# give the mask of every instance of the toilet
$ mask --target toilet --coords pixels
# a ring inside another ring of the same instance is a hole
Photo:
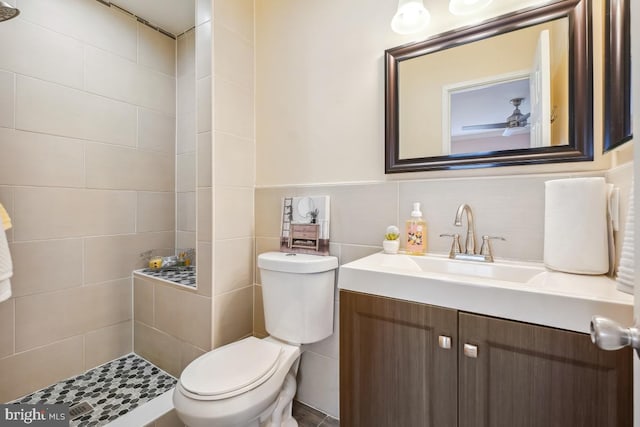
[[[261,275],[265,324],[270,336],[263,339],[249,337],[213,350],[201,356],[189,364],[181,374],[173,395],[174,407],[181,421],[190,427],[294,427],[298,425],[291,415],[291,403],[296,391],[296,379],[301,351],[301,345],[320,341],[333,334],[334,284],[338,262],[336,257],[276,252],[267,252],[258,256],[258,265]]]

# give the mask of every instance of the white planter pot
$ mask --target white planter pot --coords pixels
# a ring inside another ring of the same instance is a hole
[[[400,242],[399,240],[384,240],[382,243],[384,252],[388,254],[397,254],[399,250]]]

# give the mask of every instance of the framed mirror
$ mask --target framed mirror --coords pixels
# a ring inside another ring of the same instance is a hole
[[[471,168],[562,162],[587,161],[593,159],[593,95],[591,21],[591,0],[563,0],[522,10],[485,21],[479,24],[441,34],[422,41],[385,50],[385,173]]]
[[[605,152],[617,147],[628,141],[632,138],[631,108],[631,81],[630,26],[630,0],[607,0],[605,6],[605,16],[604,47],[605,51],[604,76],[604,139],[603,148]]]

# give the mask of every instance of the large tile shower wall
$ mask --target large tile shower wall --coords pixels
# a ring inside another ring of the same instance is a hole
[[[15,221],[9,236],[14,265],[13,289],[15,298],[0,304],[0,402],[8,401],[132,351],[131,271],[139,266],[139,251],[175,246],[174,192],[175,134],[175,41],[137,22],[133,17],[92,0],[32,0],[20,2],[21,16],[0,25],[0,61],[0,200]]]
[[[501,177],[419,180],[353,185],[263,187],[256,190],[256,233],[256,254],[278,249],[279,243],[281,197],[295,195],[329,195],[331,199],[331,220],[330,251],[343,264],[381,250],[381,243],[386,227],[392,224],[402,226],[410,214],[412,201],[420,201],[428,228],[428,252],[446,254],[449,250],[450,241],[439,237],[441,233],[463,233],[453,225],[457,205],[464,202],[473,208],[476,231],[479,235],[503,236],[508,240],[494,244],[494,256],[509,259],[539,261],[543,260],[544,210],[544,182],[551,179],[590,176],[605,176],[607,180],[620,188],[622,221],[624,228],[634,164],[628,163],[607,172],[565,173]],[[299,377],[298,399],[335,417],[339,417],[339,317],[339,299],[336,291],[334,335],[324,341],[305,346]],[[256,281],[255,332],[257,336],[266,336],[261,300],[262,290],[259,274]]]

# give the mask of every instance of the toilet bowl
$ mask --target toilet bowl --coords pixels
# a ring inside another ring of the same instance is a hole
[[[291,416],[291,403],[296,391],[296,378],[302,344],[319,341],[331,335],[333,330],[333,303],[335,271],[338,265],[336,258],[311,255],[297,255],[272,252],[258,256],[258,265],[261,270],[266,329],[272,335],[263,339],[249,337],[213,350],[201,356],[189,364],[181,375],[173,395],[173,403],[179,417],[188,427],[294,427],[298,424]]]
[[[182,421],[190,427],[262,426],[267,421],[270,407],[276,402],[288,374],[292,372],[294,379],[297,370],[300,348],[269,337],[261,340],[254,337],[249,337],[242,340],[207,353],[194,361],[184,370],[176,387],[173,398],[174,406]]]

